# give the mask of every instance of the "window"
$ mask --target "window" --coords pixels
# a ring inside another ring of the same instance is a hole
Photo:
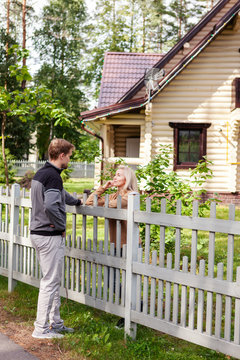
[[[235,78],[233,82],[233,86],[232,91],[233,94],[232,99],[232,109],[239,108],[240,108],[240,78]]]
[[[174,130],[174,170],[179,169],[195,168],[198,162],[206,153],[206,149],[207,129],[212,124],[202,123],[191,123],[193,124],[185,123],[174,123],[170,122],[169,124]]]

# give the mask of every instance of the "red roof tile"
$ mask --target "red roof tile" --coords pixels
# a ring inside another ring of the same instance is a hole
[[[144,74],[145,70],[153,67],[163,56],[159,54],[137,53],[106,52],[104,60],[103,73],[101,83],[99,102],[98,106],[101,107],[116,103]]]

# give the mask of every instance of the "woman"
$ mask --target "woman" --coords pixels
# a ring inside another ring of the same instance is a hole
[[[102,186],[101,186],[95,191],[90,195],[86,202],[86,205],[93,205],[94,197],[96,194],[98,197],[98,206],[105,206],[105,201],[104,192],[110,188],[117,188],[117,191],[114,193],[109,195],[109,208],[117,208],[117,199],[120,194],[121,196],[121,208],[126,210],[128,202],[128,197],[129,193],[133,191],[137,191],[137,180],[135,175],[132,169],[127,166],[120,165],[117,170],[113,179],[108,181]],[[110,219],[109,220],[110,242],[116,243],[116,220]],[[127,221],[121,221],[121,247],[126,244],[127,230]]]

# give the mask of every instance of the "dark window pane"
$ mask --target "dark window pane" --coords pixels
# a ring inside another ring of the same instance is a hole
[[[178,140],[178,161],[179,163],[190,162],[198,162],[200,157],[200,137],[201,131],[199,130],[181,130],[180,128],[178,135],[179,135]]]
[[[185,162],[189,162],[189,154],[187,153],[182,153],[184,152],[180,153],[179,154],[179,161],[180,163]]]
[[[199,153],[191,153],[191,157],[190,162],[198,162],[200,160]]]

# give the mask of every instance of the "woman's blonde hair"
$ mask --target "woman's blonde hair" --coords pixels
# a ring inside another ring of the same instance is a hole
[[[124,175],[126,180],[125,184],[123,188],[126,190],[138,191],[137,179],[135,174],[133,170],[129,167],[128,166],[121,165],[116,169],[119,170],[119,169],[124,171]]]

